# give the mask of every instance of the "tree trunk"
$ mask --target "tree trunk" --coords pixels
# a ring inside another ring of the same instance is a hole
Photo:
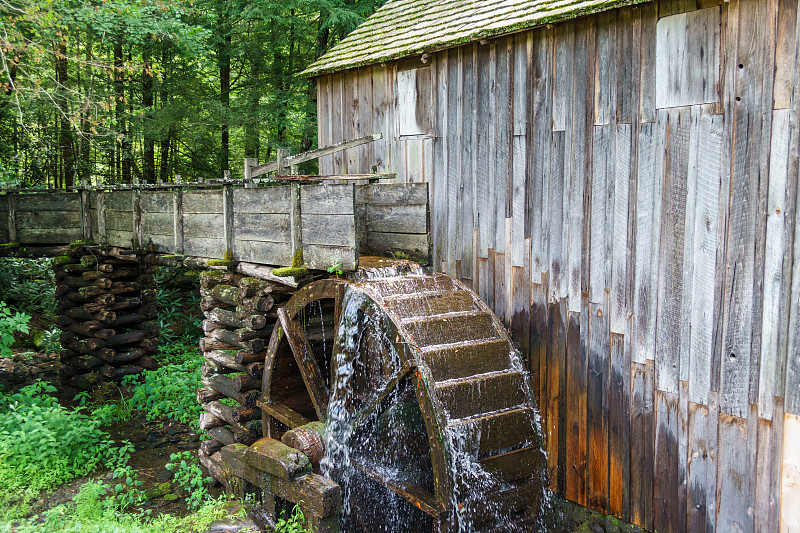
[[[230,76],[231,72],[230,51],[232,41],[225,15],[219,15],[219,29],[222,34],[219,41],[218,52],[218,57],[220,81],[220,100],[223,114],[222,123],[220,161],[220,172],[229,169],[229,127],[228,122],[229,118],[230,96]]]
[[[73,143],[71,127],[68,117],[69,111],[67,94],[68,78],[67,47],[66,42],[60,42],[56,52],[56,58],[55,63],[59,97],[58,100],[58,110],[60,117],[59,148],[61,160],[61,168],[59,173],[62,177],[63,182],[65,187],[70,187],[74,185],[74,172],[75,172]]]
[[[155,142],[149,125],[153,120],[152,116],[154,109],[154,102],[152,60],[150,53],[150,45],[145,44],[143,54],[144,66],[144,70],[142,74],[142,102],[145,109],[143,139],[143,161],[142,178],[144,183],[155,183]]]

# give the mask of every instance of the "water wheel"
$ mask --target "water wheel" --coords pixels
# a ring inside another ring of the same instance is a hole
[[[341,531],[475,531],[491,529],[520,530],[537,514],[542,485],[540,437],[526,376],[505,329],[485,303],[471,290],[447,275],[415,274],[377,276],[350,283],[336,279],[320,280],[301,289],[279,313],[279,320],[267,351],[261,404],[265,434],[278,438],[287,430],[316,419],[327,423],[326,455],[321,469],[342,485],[344,502]]]

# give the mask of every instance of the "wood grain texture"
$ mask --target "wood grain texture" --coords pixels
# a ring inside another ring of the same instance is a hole
[[[607,305],[591,303],[589,321],[588,379],[587,390],[587,434],[588,438],[587,465],[587,501],[590,507],[607,513],[609,509],[609,398],[610,372],[609,359],[611,346]]]

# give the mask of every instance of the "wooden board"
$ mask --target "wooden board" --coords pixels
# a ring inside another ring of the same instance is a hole
[[[659,18],[656,29],[656,107],[665,108],[716,102],[720,99],[718,91],[720,74],[720,7],[713,7],[685,13],[681,13]]]
[[[800,529],[800,506],[789,503],[800,501],[800,450],[797,445],[800,440],[800,416],[786,413],[783,423],[783,447],[781,477],[781,498],[780,529],[781,533],[792,533]]]

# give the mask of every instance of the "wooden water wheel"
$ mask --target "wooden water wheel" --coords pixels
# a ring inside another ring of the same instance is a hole
[[[265,434],[278,439],[285,431],[315,420],[324,420],[347,449],[347,457],[333,457],[332,462],[346,463],[347,472],[332,473],[343,486],[346,512],[342,519],[342,531],[451,531],[468,522],[468,530],[491,529],[501,524],[510,530],[535,516],[542,487],[540,438],[526,378],[504,327],[478,295],[446,274],[415,275],[376,277],[352,283],[336,279],[320,280],[300,290],[279,313],[278,327],[274,330],[267,352],[261,401]],[[465,460],[473,466],[461,468]],[[398,522],[397,515],[409,517]]]

